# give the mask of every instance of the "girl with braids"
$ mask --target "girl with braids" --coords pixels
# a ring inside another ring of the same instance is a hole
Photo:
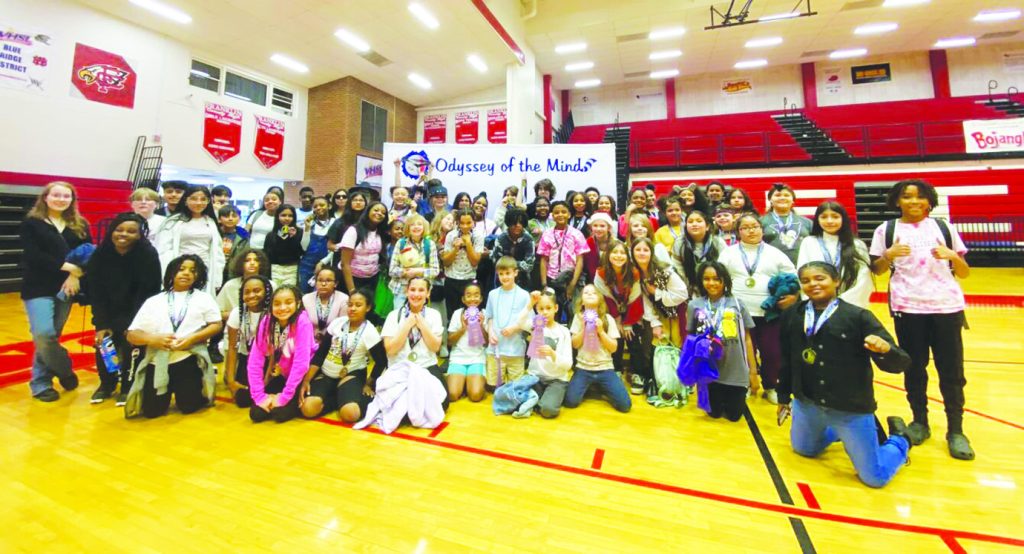
[[[683,234],[675,243],[673,247],[673,257],[679,265],[692,295],[696,292],[697,283],[700,279],[696,268],[704,262],[717,260],[719,255],[727,248],[723,239],[715,234],[710,220],[706,214],[698,210],[694,210],[687,216]]]
[[[340,419],[347,423],[354,423],[360,420],[373,395],[375,381],[389,365],[382,340],[375,326],[365,318],[372,309],[370,292],[357,289],[350,295],[346,310],[346,314],[333,321],[329,326],[312,360],[302,387],[301,411],[304,417],[315,418],[329,412],[338,411]],[[372,375],[367,376],[368,366],[371,359],[374,365]]]
[[[869,307],[873,284],[867,247],[863,242],[855,237],[850,219],[844,207],[836,201],[826,201],[819,205],[815,213],[813,224],[808,240],[802,241],[796,266],[801,268],[808,262],[819,261],[831,264],[839,272],[839,298],[854,305],[865,309]]]
[[[631,392],[636,395],[642,394],[651,375],[652,364],[650,346],[653,327],[658,327],[660,332],[661,323],[655,315],[646,311],[641,289],[640,276],[630,259],[628,245],[619,241],[611,241],[602,256],[601,266],[598,270],[594,280],[594,285],[604,298],[609,313],[615,320],[620,336],[619,343],[614,355],[614,365],[617,371],[621,371],[622,367],[624,344],[629,347],[631,372],[630,382]]]
[[[303,253],[302,241],[303,230],[296,225],[296,211],[293,206],[286,204],[278,209],[274,219],[274,225],[270,234],[265,238],[264,249],[271,263],[271,272],[272,280],[276,286],[288,285],[297,286],[298,274],[298,265]]]
[[[225,365],[225,382],[239,408],[248,408],[252,406],[252,398],[249,391],[247,367],[249,353],[258,331],[261,316],[269,311],[269,304],[273,289],[270,280],[264,276],[254,274],[243,279],[238,295],[238,307],[232,310],[227,320],[227,328],[228,346]]]
[[[247,361],[247,375],[253,404],[250,409],[250,418],[255,424],[272,419],[280,424],[299,415],[299,388],[308,370],[314,346],[314,333],[313,326],[301,306],[301,292],[293,286],[287,285],[276,290],[271,297],[269,312],[261,318],[258,331]]]
[[[316,275],[316,287],[315,291],[302,296],[302,303],[308,317],[315,327],[314,339],[314,350],[321,341],[327,329],[331,323],[346,313],[349,296],[336,290],[336,274],[329,268],[322,268]]]
[[[653,339],[662,338],[662,330],[667,327],[669,331],[669,340],[677,347],[682,346],[682,322],[687,300],[689,296],[687,287],[682,278],[668,266],[654,258],[655,244],[648,238],[635,240],[630,249],[631,260],[639,273],[641,291],[644,298],[645,312],[652,313],[657,317],[662,326],[652,328]]]
[[[208,276],[206,266],[196,254],[186,254],[171,260],[164,274],[162,292],[147,299],[129,326],[126,337],[131,345],[147,347],[145,357],[141,361],[125,405],[125,415],[130,418],[141,414],[148,418],[160,417],[168,412],[173,394],[176,405],[183,414],[193,413],[213,403],[215,383],[215,368],[209,358],[206,341],[222,329],[221,314],[213,297],[205,292]]]
[[[120,383],[119,405],[123,405],[130,385],[132,350],[125,338],[125,332],[130,322],[147,299],[160,291],[161,284],[160,263],[156,250],[145,238],[148,230],[146,220],[141,216],[127,212],[117,215],[109,225],[107,234],[88,262],[86,269],[92,284],[88,290],[96,336],[96,356],[100,385],[92,396],[91,403],[100,403],[112,396]],[[108,336],[114,343],[120,362],[120,372],[105,367],[99,346]]]

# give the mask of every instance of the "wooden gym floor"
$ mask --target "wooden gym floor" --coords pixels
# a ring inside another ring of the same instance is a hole
[[[25,317],[17,295],[0,295],[0,309],[9,314],[0,332],[0,401],[3,502],[0,509],[7,531],[0,534],[0,551],[155,552],[290,550],[345,552],[866,552],[1024,552],[1024,290],[1024,269],[976,269],[963,285],[973,301],[967,313],[972,330],[965,332],[968,382],[965,426],[979,457],[974,462],[953,461],[946,452],[942,408],[933,370],[930,386],[933,438],[911,451],[912,461],[886,489],[874,490],[860,484],[840,445],[833,445],[820,460],[803,459],[789,450],[788,431],[775,425],[774,407],[761,400],[749,400],[749,417],[735,424],[711,420],[694,407],[655,409],[640,401],[628,415],[617,414],[603,401],[591,400],[553,420],[493,417],[489,403],[454,402],[443,427],[430,431],[402,427],[392,436],[343,428],[334,418],[253,425],[245,412],[226,402],[187,418],[175,413],[154,421],[126,421],[112,403],[88,404],[96,385],[86,313],[76,307],[65,330],[65,341],[80,369],[81,387],[49,405],[31,400],[23,378],[31,350]],[[878,415],[909,415],[900,377],[877,372]],[[873,309],[891,327],[884,304]]]

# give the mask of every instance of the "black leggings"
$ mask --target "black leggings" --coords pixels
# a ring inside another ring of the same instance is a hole
[[[366,369],[350,372],[346,377],[347,381],[342,382],[343,379],[330,377],[321,372],[316,375],[311,382],[309,396],[322,398],[323,408],[320,415],[336,411],[348,404],[355,403],[360,406],[360,413],[364,413],[371,399],[363,394],[363,389],[366,384]]]
[[[745,407],[746,387],[742,387],[722,384],[716,382],[708,383],[709,402],[711,407],[710,416],[714,418],[719,418],[724,416],[727,420],[734,422],[738,421],[742,416]]]
[[[181,413],[186,414],[193,413],[210,404],[208,399],[203,396],[203,374],[195,356],[190,356],[184,360],[168,366],[169,380],[166,392],[162,394],[157,394],[153,380],[155,370],[152,364],[143,369],[146,373],[146,381],[143,389],[142,412],[146,418],[155,418],[168,414],[172,393],[176,404]]]
[[[250,418],[254,423],[258,423],[272,419],[278,423],[282,423],[296,417],[299,413],[299,395],[297,390],[292,399],[284,406],[275,406],[269,412],[254,404],[250,408]],[[281,375],[277,375],[268,380],[265,386],[265,394],[278,394],[284,389],[286,382],[285,376]]]
[[[119,371],[112,373],[107,371],[100,352],[97,347],[95,354],[96,365],[101,387],[112,392],[120,385],[120,391],[125,394],[131,389],[133,370],[133,364],[140,360],[144,351],[140,348],[130,345],[124,335],[124,330],[112,330],[112,338],[120,365]]]
[[[904,382],[914,421],[928,424],[928,401],[927,397],[929,350],[937,372],[948,424],[948,433],[961,433],[965,399],[964,390],[966,384],[962,337],[961,332],[964,320],[963,311],[950,314],[922,314],[896,313],[894,319],[895,329],[899,344],[910,356],[911,363],[904,373]]]
[[[239,353],[236,356],[235,382],[246,387],[235,392],[234,397],[235,404],[240,408],[250,408],[253,404],[251,393],[248,387],[248,374],[247,369],[248,355]]]
[[[651,328],[648,322],[643,321],[633,326],[634,331],[632,339],[627,341],[623,338],[618,339],[618,347],[612,357],[615,370],[621,372],[623,368],[624,345],[628,348],[630,358],[629,365],[630,372],[641,376],[648,380],[653,379],[652,343],[653,337]]]

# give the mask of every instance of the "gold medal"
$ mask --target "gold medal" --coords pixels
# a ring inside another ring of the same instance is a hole
[[[748,288],[752,288],[756,285],[756,281],[753,276],[751,276],[746,279],[745,283]]]
[[[419,355],[415,352],[410,352],[410,353],[407,357],[408,361],[414,362],[417,360],[418,356]]]
[[[802,358],[807,364],[812,365],[814,364],[817,355],[816,352],[813,348],[809,347],[802,351]]]

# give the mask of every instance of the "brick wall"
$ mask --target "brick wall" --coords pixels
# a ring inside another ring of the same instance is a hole
[[[416,114],[414,106],[352,77],[346,77],[311,89],[308,98],[307,140],[304,184],[313,187],[318,194],[331,192],[337,188],[352,186],[355,176],[355,155],[360,154],[377,157],[376,153],[364,151],[359,148],[360,136],[361,100],[365,100],[389,111],[387,142],[416,142]]]

